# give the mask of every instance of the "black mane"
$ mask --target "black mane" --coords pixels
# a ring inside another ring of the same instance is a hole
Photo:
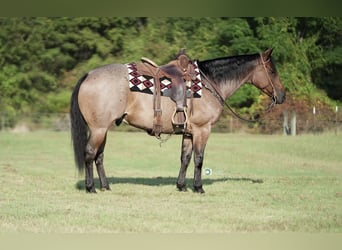
[[[260,55],[258,54],[252,54],[250,55],[243,55],[224,57],[202,61],[198,61],[198,66],[201,71],[209,78],[218,84],[224,81],[237,79],[245,75],[249,72],[256,66],[256,62]]]

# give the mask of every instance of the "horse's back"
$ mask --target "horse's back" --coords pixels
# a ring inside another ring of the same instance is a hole
[[[127,96],[129,91],[129,87],[127,77],[127,67],[122,64],[111,64],[102,66],[90,71],[80,87],[78,98],[80,109],[85,119],[89,126],[107,128],[111,126],[112,122],[121,117],[125,109],[127,101]]]

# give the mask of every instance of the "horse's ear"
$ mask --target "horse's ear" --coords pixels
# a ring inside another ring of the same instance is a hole
[[[180,55],[178,58],[179,61],[182,68],[186,69],[189,63],[189,58],[185,55]]]
[[[185,54],[187,53],[185,51],[187,50],[185,48],[181,48],[178,54],[178,55]]]
[[[182,55],[186,55],[186,51],[185,53],[186,49],[185,48],[181,48],[175,58],[176,59],[177,59]]]
[[[268,49],[261,54],[263,54],[263,58],[266,60],[270,57],[273,51],[273,48],[270,48]]]

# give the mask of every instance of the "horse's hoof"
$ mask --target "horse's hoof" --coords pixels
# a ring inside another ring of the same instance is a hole
[[[86,193],[97,193],[95,189],[86,189]]]
[[[194,185],[194,192],[198,193],[203,194],[205,193],[204,188],[203,190],[202,186],[196,187]]]
[[[187,188],[185,184],[177,184],[177,187],[178,191],[183,192],[187,192]]]

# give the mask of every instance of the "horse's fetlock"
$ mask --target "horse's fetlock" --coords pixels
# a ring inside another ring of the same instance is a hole
[[[202,186],[203,185],[199,186],[194,186],[194,192],[202,194],[206,192],[204,190]]]
[[[86,187],[86,193],[97,193],[94,187]]]
[[[187,190],[186,184],[178,184],[177,182],[177,187],[178,191],[184,192],[188,191]]]

